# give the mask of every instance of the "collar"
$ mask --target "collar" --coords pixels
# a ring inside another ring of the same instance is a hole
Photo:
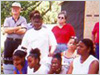
[[[20,19],[20,15],[18,18],[16,22],[13,16],[12,15],[12,21],[13,19],[15,23]]]

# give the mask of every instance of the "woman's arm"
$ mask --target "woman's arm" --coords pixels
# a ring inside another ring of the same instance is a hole
[[[98,74],[99,68],[99,63],[96,59],[95,61],[93,61],[90,65],[89,69],[88,74]]]

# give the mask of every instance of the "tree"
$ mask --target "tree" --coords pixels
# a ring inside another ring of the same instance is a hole
[[[39,10],[42,16],[43,16],[44,22],[44,23],[55,24],[57,21],[57,16],[60,11],[60,7],[62,7],[58,4],[62,2],[63,1],[17,1],[21,3],[22,8],[21,15],[25,17],[27,20],[27,22],[30,22],[29,17],[30,12],[34,10]],[[16,2],[14,1],[1,1],[1,24],[3,24],[6,17],[10,16],[11,14],[11,6],[13,2]]]

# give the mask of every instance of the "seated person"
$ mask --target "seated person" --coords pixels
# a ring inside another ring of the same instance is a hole
[[[28,64],[26,60],[25,61],[25,57],[27,53],[24,49],[16,49],[13,54],[13,63],[15,67],[14,68],[14,74],[27,74],[27,68]]]
[[[54,55],[52,59],[50,68],[48,74],[66,74],[66,67],[65,69],[62,65],[62,60],[61,55],[62,54],[58,53]]]
[[[27,58],[28,62],[28,67],[29,65],[28,70],[28,74],[47,74],[49,69],[48,67],[42,64],[40,64],[40,56],[41,54],[39,49],[37,48],[33,49],[31,49],[30,53]]]
[[[77,37],[73,36],[74,37],[71,37],[68,43],[68,49],[62,53],[62,65],[67,68],[67,71],[68,69],[70,65],[70,64],[77,55],[78,57],[76,50],[78,41]]]
[[[77,52],[80,56],[74,59],[73,62],[71,62],[69,69],[67,73],[68,74],[97,74],[99,70],[99,63],[98,59],[94,57],[95,55],[94,48],[92,40],[88,39],[84,39],[82,40],[78,43]]]

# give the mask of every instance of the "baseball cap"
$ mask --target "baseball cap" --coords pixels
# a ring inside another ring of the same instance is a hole
[[[42,19],[42,16],[39,14],[34,14],[33,19]]]
[[[21,9],[21,4],[17,2],[15,2],[12,4],[12,8],[13,6],[20,7]]]

